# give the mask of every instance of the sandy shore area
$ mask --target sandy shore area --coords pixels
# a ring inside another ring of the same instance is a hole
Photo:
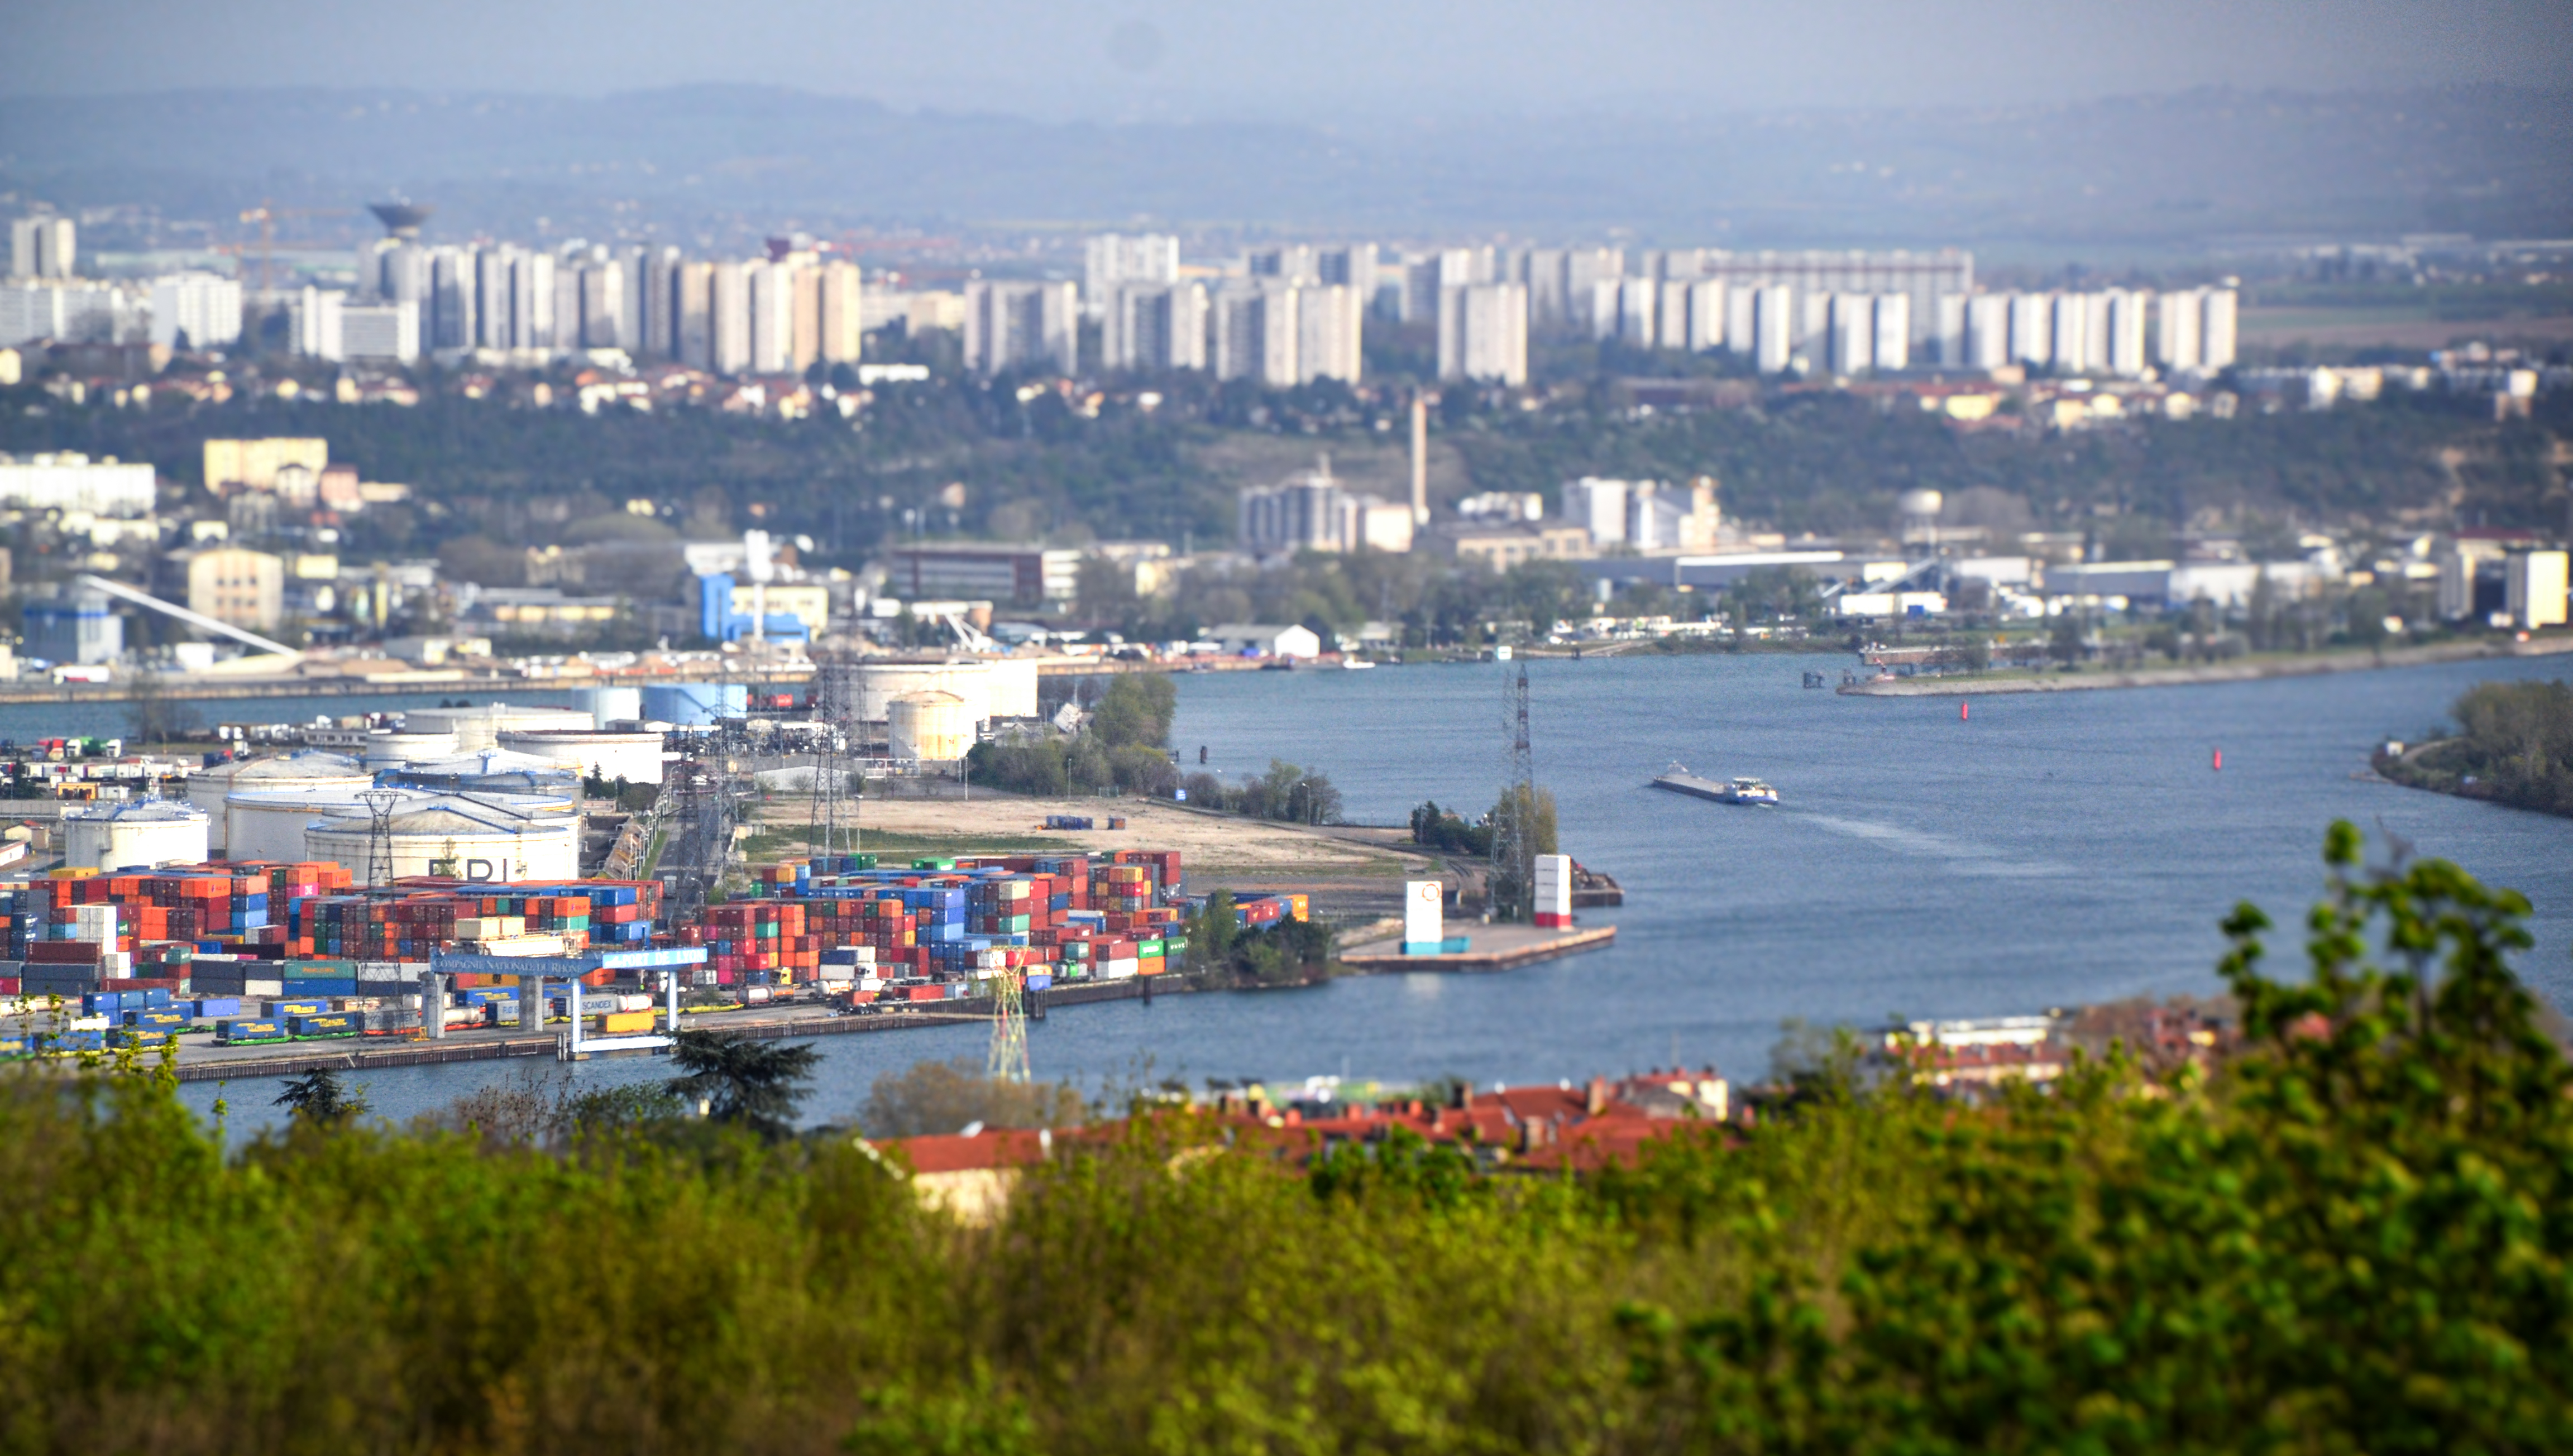
[[[1838,687],[1839,694],[1859,696],[1922,697],[2095,690],[2256,681],[2277,678],[2477,660],[2491,660],[2573,653],[2573,635],[2550,635],[2519,643],[2447,643],[2379,651],[2345,651],[2232,662],[2132,670],[1980,675],[1962,673],[1874,679]]]

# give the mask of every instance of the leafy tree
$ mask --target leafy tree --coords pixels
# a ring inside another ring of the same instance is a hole
[[[302,1124],[319,1127],[335,1127],[362,1116],[371,1110],[363,1089],[345,1089],[335,1069],[317,1066],[301,1078],[284,1080],[283,1091],[273,1104],[289,1108],[290,1117]]]
[[[675,1037],[674,1062],[686,1075],[668,1082],[671,1092],[688,1103],[702,1105],[714,1120],[743,1127],[772,1142],[787,1135],[819,1055],[809,1044],[784,1045],[726,1032],[683,1030]]]
[[[2562,682],[2480,683],[2462,695],[2450,709],[2461,730],[2455,737],[2429,744],[2400,759],[2380,759],[2380,768],[2387,776],[2415,786],[2484,797],[2523,808],[2573,816],[2573,688]]]
[[[868,1136],[883,1138],[955,1132],[974,1122],[990,1128],[1062,1127],[1079,1124],[1085,1112],[1080,1094],[1068,1084],[1016,1084],[988,1078],[979,1063],[961,1059],[951,1062],[921,1062],[900,1073],[888,1072],[877,1077],[857,1120]]]

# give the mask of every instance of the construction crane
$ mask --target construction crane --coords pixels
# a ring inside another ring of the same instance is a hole
[[[230,665],[235,672],[267,667],[282,670],[295,666],[303,657],[301,650],[224,621],[159,598],[128,585],[101,576],[85,574],[77,578],[81,585],[170,617],[191,626],[237,640],[265,654]]]
[[[271,200],[264,200],[259,207],[240,213],[239,220],[244,224],[258,223],[259,227],[260,291],[265,294],[274,292],[274,254],[279,251],[338,252],[346,250],[337,245],[303,244],[279,244],[276,239],[277,219],[295,217],[312,218],[352,216],[346,209],[280,209]],[[220,250],[240,255],[247,245],[234,245]]]

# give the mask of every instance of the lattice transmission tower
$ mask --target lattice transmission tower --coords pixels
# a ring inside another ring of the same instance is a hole
[[[849,719],[846,669],[837,659],[816,659],[811,715],[815,735],[813,795],[807,838],[813,852],[824,857],[857,853],[860,847],[855,798],[847,793],[852,729]]]
[[[395,879],[392,845],[392,813],[404,796],[397,791],[389,789],[372,789],[358,795],[371,814],[365,882],[369,888],[389,887]],[[451,865],[447,873],[454,872]]]
[[[994,995],[995,1010],[988,1058],[987,1075],[993,1081],[1022,1085],[1031,1081],[1022,972],[1006,968],[996,979]]]

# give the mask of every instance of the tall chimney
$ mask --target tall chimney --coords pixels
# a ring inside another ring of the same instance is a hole
[[[1425,395],[1415,391],[1411,404],[1410,434],[1411,508],[1415,526],[1425,526],[1429,520],[1426,453],[1427,433],[1427,400]]]

